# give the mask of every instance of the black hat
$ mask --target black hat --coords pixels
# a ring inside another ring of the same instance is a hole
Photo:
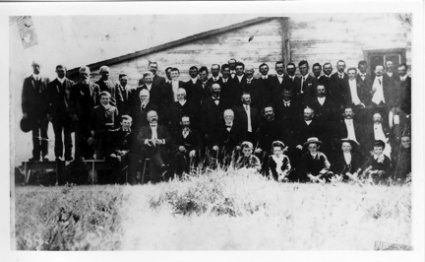
[[[20,127],[23,132],[27,133],[32,130],[32,122],[27,118],[22,118],[20,122]]]
[[[373,144],[373,147],[378,146],[382,147],[384,149],[385,148],[385,144],[384,141],[380,140],[375,140]]]
[[[360,144],[356,141],[348,138],[344,138],[342,139],[341,140],[341,146],[342,144],[342,143],[346,142],[350,143],[353,148],[360,146],[358,145]]]

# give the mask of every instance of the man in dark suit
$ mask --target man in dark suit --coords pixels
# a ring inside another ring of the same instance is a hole
[[[169,103],[177,102],[177,90],[180,88],[184,88],[185,84],[183,82],[179,80],[180,73],[178,68],[172,68],[170,72],[171,82],[164,85],[165,90],[164,91],[165,97],[162,98],[165,99],[164,104],[171,104]]]
[[[260,82],[264,92],[268,94],[269,98],[267,102],[267,103],[271,103],[273,101],[271,101],[274,96],[275,89],[273,81],[273,78],[270,77],[268,73],[269,72],[269,68],[267,64],[265,63],[264,63],[259,66],[259,70],[261,75],[260,78]]]
[[[150,94],[148,90],[149,89],[142,89],[138,92],[138,96],[137,101],[132,104],[131,112],[131,116],[133,119],[133,127],[134,133],[136,133],[144,126],[148,125],[147,117],[147,113],[150,111],[154,111],[158,112],[158,106],[150,101]],[[137,98],[132,98],[135,99]]]
[[[236,59],[232,58],[228,60],[228,63],[230,71],[230,76],[233,80],[235,78],[236,74],[236,63],[237,63]]]
[[[212,85],[214,83],[219,82],[221,78],[219,74],[220,74],[220,65],[216,64],[213,64],[211,67],[211,78],[209,78],[209,85]]]
[[[254,145],[256,144],[259,125],[261,120],[260,114],[257,108],[251,106],[251,97],[250,93],[243,93],[242,98],[242,105],[234,107],[235,121],[239,126],[244,127],[243,132],[243,136]]]
[[[49,96],[48,94],[49,100],[48,118],[52,123],[55,136],[55,148],[54,148],[56,160],[63,161],[63,155],[65,150],[65,161],[72,161],[72,142],[71,135],[72,131],[71,127],[72,121],[72,115],[74,115],[75,107],[71,98],[74,82],[66,78],[66,67],[62,65],[58,65],[56,68],[57,78],[48,84]],[[64,137],[62,141],[62,132]]]
[[[33,74],[25,79],[24,81],[22,93],[22,110],[24,119],[28,119],[32,127],[32,134],[33,148],[32,153],[33,157],[29,161],[39,161],[41,156],[43,161],[47,161],[48,147],[48,136],[47,132],[48,128],[48,120],[46,116],[48,109],[48,89],[49,79],[40,75],[40,64],[36,62],[32,62]]]
[[[236,97],[238,98],[241,97],[241,96],[243,92],[245,84],[246,86],[245,66],[243,63],[239,62],[237,62],[235,68],[236,74],[234,78],[232,79],[231,83],[233,90],[235,90]],[[236,100],[236,105],[240,105],[240,102],[237,98]]]
[[[272,87],[273,91],[273,95],[280,95],[285,87],[286,88],[287,88],[285,84],[285,77],[284,70],[285,70],[283,61],[277,61],[275,64],[275,68],[276,74],[275,76],[271,76],[268,78],[269,82],[269,83]],[[295,70],[294,73],[295,75]]]
[[[195,66],[191,66],[189,70],[189,74],[190,78],[184,85],[185,88],[187,93],[187,98],[192,104],[200,107],[201,94],[202,86],[202,82],[199,78],[198,72],[198,68]]]
[[[129,151],[131,147],[131,132],[132,118],[127,115],[122,115],[121,118],[120,127],[116,129],[108,130],[106,143],[107,147],[106,152],[106,158],[111,165],[112,169],[109,177],[105,177],[104,181],[107,183],[124,183],[125,181],[123,171],[126,167],[128,165]]]
[[[74,101],[76,108],[74,112],[73,118],[76,122],[75,139],[76,146],[75,149],[75,159],[83,158],[86,159],[92,159],[94,152],[93,148],[87,144],[87,141],[91,135],[90,132],[90,124],[92,112],[95,106],[99,105],[99,99],[100,89],[98,85],[90,81],[90,70],[88,66],[84,66],[79,69],[79,73],[82,80],[76,84],[73,88],[73,94],[72,98]]]
[[[131,97],[130,96],[132,91],[127,84],[128,80],[127,75],[124,73],[120,73],[119,76],[119,83],[116,83],[116,88],[115,86],[116,94],[116,100],[118,111],[120,115],[126,115],[130,113],[130,108],[131,100],[130,102]]]
[[[180,129],[181,121],[182,116],[188,116],[192,121],[192,127],[197,130],[200,130],[199,110],[192,105],[190,101],[187,100],[186,90],[183,88],[179,88],[177,91],[177,102],[174,102],[171,106],[170,126],[169,130],[173,133]]]
[[[100,73],[101,77],[97,82],[95,82],[99,87],[101,92],[105,91],[109,92],[111,96],[110,101],[111,105],[116,106],[117,106],[116,95],[116,87],[111,79],[109,78],[110,74],[110,69],[109,67],[104,65],[105,66],[101,66],[99,70],[99,75]]]
[[[149,92],[149,101],[158,106],[162,106],[163,105],[164,97],[165,96],[162,87],[157,85],[153,83],[153,77],[154,75],[150,72],[148,72],[144,74],[144,83],[143,85],[138,87],[132,91],[131,96],[131,106],[139,108],[140,106],[140,91],[144,89],[148,90]],[[134,116],[132,116],[134,120],[135,120]]]
[[[367,73],[367,66],[368,66],[366,61],[363,60],[358,62],[358,74],[356,80],[361,86],[363,90],[362,92],[363,98],[359,99],[368,107],[371,103],[371,95],[372,77],[371,75]]]
[[[313,63],[312,70],[313,74],[316,79],[319,80],[320,80],[322,69],[322,65],[321,67],[320,63],[315,63],[314,65]]]
[[[298,120],[302,118],[302,113],[303,111],[301,102],[298,100],[293,98],[292,91],[291,89],[284,89],[282,93],[274,102],[274,107],[276,111],[276,118],[284,122],[286,127],[294,127],[294,125]]]
[[[357,82],[357,78],[358,80],[357,69],[353,67],[354,68],[350,68],[347,70],[348,80],[347,79],[348,83],[345,87],[349,87],[347,88],[349,89],[343,90],[343,94],[345,105],[350,106],[352,106],[360,108],[365,108],[366,102],[366,100],[368,96],[369,90],[364,86],[363,81]]]
[[[314,110],[314,114],[316,119],[326,125],[332,125],[336,118],[337,109],[334,103],[327,95],[326,89],[324,85],[320,84],[316,88],[315,96],[307,102],[308,106]]]
[[[411,113],[411,77],[407,75],[407,66],[406,64],[402,64],[398,67],[399,79],[399,93],[400,95],[398,96],[400,99],[397,103],[404,115],[410,115]]]
[[[148,65],[148,69],[153,75],[152,83],[156,86],[157,86],[161,87],[165,82],[165,78],[162,77],[158,75],[157,76],[158,66],[157,62],[150,61]],[[143,78],[139,80],[139,86],[143,85],[145,79]]]
[[[359,122],[359,118],[356,118],[353,108],[349,106],[346,106],[343,114],[343,118],[338,124],[334,126],[334,137],[333,146],[336,150],[338,148],[340,139],[346,138],[357,142],[360,146],[359,150],[362,156],[363,157],[367,155],[368,146],[366,137],[365,136],[365,130],[364,132],[365,126]]]
[[[344,61],[340,59],[337,63],[337,72],[332,75],[331,77],[331,81],[332,83],[329,90],[329,93],[333,100],[337,104],[338,108],[343,108],[344,104],[344,95],[343,97],[344,90],[347,90],[348,80],[348,76],[345,72],[346,65]]]
[[[204,145],[211,148],[219,135],[219,130],[220,126],[223,121],[223,116],[224,110],[229,109],[230,105],[227,100],[221,98],[221,86],[217,83],[212,84],[212,95],[202,103],[202,131],[204,135],[203,140]]]
[[[224,99],[226,99],[233,107],[237,102],[237,95],[235,90],[234,89],[232,83],[231,85],[232,80],[230,76],[230,68],[228,64],[223,64],[221,67],[221,72],[222,76],[218,82],[220,84],[221,88],[221,94]]]
[[[271,153],[272,145],[272,141],[284,141],[286,142],[288,138],[285,138],[283,130],[284,130],[282,121],[275,118],[275,114],[273,106],[268,105],[263,108],[262,113],[264,120],[260,124],[258,134],[258,140],[257,145],[254,145],[255,153],[259,155],[260,160],[264,160]]]
[[[240,84],[240,88],[241,88],[238,92],[238,97],[241,97],[244,92],[251,94],[252,104],[255,107],[260,110],[263,105],[270,103],[271,97],[271,93],[265,91],[269,91],[262,86],[260,79],[253,78],[255,71],[253,65],[248,65],[245,70],[245,76]],[[241,105],[242,101],[239,100],[237,105]]]
[[[297,134],[296,142],[297,140],[297,145],[296,147],[300,150],[302,150],[303,146],[302,145],[306,142],[309,137],[322,137],[322,133],[321,131],[322,125],[317,120],[315,117],[315,113],[313,109],[309,107],[305,107],[303,111],[303,119],[298,121],[296,129],[297,130]]]
[[[371,124],[365,125],[365,130],[364,134],[365,140],[365,146],[370,149],[372,145],[375,140],[382,140],[385,144],[385,148],[384,153],[387,157],[392,158],[392,148],[395,144],[393,140],[393,136],[389,127],[387,123],[379,112],[376,112],[373,116],[373,123]]]
[[[314,96],[315,91],[317,86],[317,79],[313,77],[309,74],[309,65],[307,61],[303,60],[298,64],[301,75],[301,79],[300,77],[301,82],[297,89],[297,96],[300,97],[304,104],[306,104],[309,99]]]
[[[331,63],[328,62],[323,64],[323,73],[324,73],[321,77],[320,76],[319,83],[325,86],[326,90],[328,90],[328,94],[332,97],[331,92],[330,90],[334,90],[336,88],[332,86],[334,83],[331,79],[333,69]]]
[[[167,159],[167,153],[171,140],[169,133],[166,127],[158,124],[158,114],[154,111],[149,111],[147,114],[147,118],[149,125],[142,127],[137,134],[133,144],[134,159],[132,161],[132,169],[131,175],[133,183],[135,180],[135,167],[137,171],[138,161],[147,158],[151,158],[150,171],[150,178],[151,182],[158,182],[166,176],[167,169],[167,165],[164,159]]]
[[[214,157],[218,156],[218,162],[221,162],[225,168],[233,161],[237,160],[237,155],[240,148],[239,144],[245,140],[244,133],[244,128],[234,121],[234,112],[230,109],[226,109],[223,114],[223,118],[224,122],[220,123],[218,135],[213,143],[212,150],[210,155],[214,160]]]
[[[183,114],[180,119],[180,128],[174,132],[174,142],[173,140],[174,148],[175,163],[174,172],[179,176],[181,176],[183,172],[190,174],[190,166],[196,166],[197,161],[196,157],[199,157],[199,151],[201,147],[201,142],[199,134],[191,125],[190,116]]]
[[[198,93],[197,98],[195,102],[199,103],[200,104],[206,99],[208,99],[211,95],[211,85],[208,81],[208,77],[209,73],[207,67],[204,66],[199,69],[199,79],[201,82],[201,87],[199,91],[198,89]]]

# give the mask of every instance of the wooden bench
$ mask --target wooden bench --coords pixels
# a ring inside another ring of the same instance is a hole
[[[43,170],[54,170],[56,174],[56,185],[58,184],[59,176],[62,173],[66,171],[66,170],[72,162],[65,161],[53,161],[33,162],[25,161],[27,162],[22,162],[22,166],[24,174],[24,180],[25,184],[28,184],[32,171]],[[87,166],[92,184],[94,184],[96,171],[101,170],[110,170],[112,165],[104,160],[83,160],[82,162]],[[127,180],[127,174],[126,176],[126,182]]]

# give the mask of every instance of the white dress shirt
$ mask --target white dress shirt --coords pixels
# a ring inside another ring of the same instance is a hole
[[[353,119],[344,119],[345,124],[347,131],[347,138],[348,138],[352,140],[357,141],[356,137],[355,132],[353,121]]]
[[[407,78],[407,74],[403,76],[400,76],[400,81],[404,82]]]
[[[326,98],[327,97],[317,97],[317,99],[320,105],[323,106],[325,102]]]
[[[284,75],[283,74],[281,75],[277,74],[277,77],[280,84],[282,84]]]
[[[390,77],[394,76],[393,75],[392,71],[390,74],[390,72],[386,72],[386,74]]]
[[[192,83],[195,84],[196,84],[196,83],[198,79],[198,77],[194,78],[191,78]]]
[[[66,77],[62,78],[57,78],[59,82],[63,85],[64,81],[65,81]]]
[[[382,102],[385,103],[385,100],[383,91],[382,76],[380,77],[375,77],[375,79],[373,85],[373,90],[376,90],[373,95],[372,100],[372,102],[378,105]]]
[[[361,102],[358,96],[357,90],[357,86],[356,79],[349,79],[349,85],[351,97],[352,99],[352,103],[355,105],[359,105]]]
[[[308,125],[310,125],[312,121],[313,120],[305,120],[305,123]]]
[[[346,153],[346,152],[343,153],[344,159],[346,164],[349,165],[351,164],[352,156],[350,152]]]
[[[152,88],[152,84],[151,83],[149,84],[145,84],[147,88],[148,91],[150,92]]]
[[[158,139],[157,128],[157,124],[150,124],[150,126],[152,133],[151,139]]]
[[[237,76],[239,83],[241,83],[243,76],[244,75],[240,76],[237,75]]]

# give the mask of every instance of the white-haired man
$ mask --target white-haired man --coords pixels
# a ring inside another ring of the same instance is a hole
[[[133,103],[131,111],[131,116],[133,119],[133,129],[134,129],[136,133],[142,126],[146,126],[148,124],[147,117],[147,112],[154,110],[154,111],[158,112],[158,106],[150,101],[150,92],[146,89],[141,89],[141,90],[134,94],[138,94],[137,101]]]
[[[172,133],[180,128],[180,122],[183,115],[189,116],[192,123],[192,128],[199,130],[200,126],[197,109],[194,106],[191,101],[187,101],[187,94],[185,88],[177,88],[177,101],[171,105],[170,116],[170,122]]]

